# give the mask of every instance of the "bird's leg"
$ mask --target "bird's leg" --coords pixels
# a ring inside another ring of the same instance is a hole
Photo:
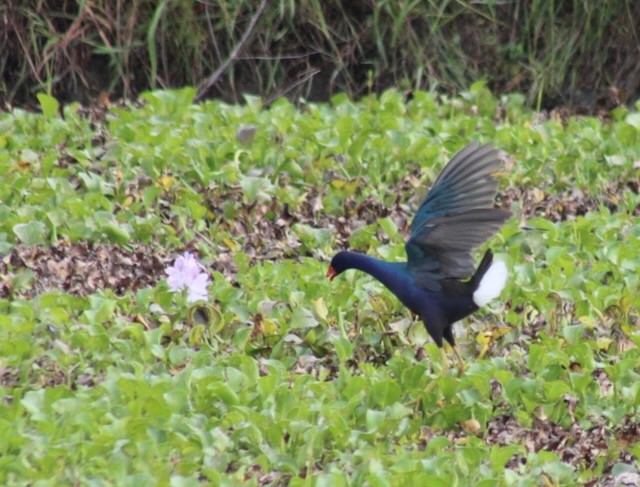
[[[443,364],[440,375],[442,377],[446,376],[450,368],[450,365],[448,357],[444,348],[445,347],[440,348],[441,351]]]
[[[452,346],[453,351],[456,357],[458,364],[458,377],[461,377],[466,367],[464,361],[460,355],[456,347]]]

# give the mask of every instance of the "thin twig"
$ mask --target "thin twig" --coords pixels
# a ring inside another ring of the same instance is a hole
[[[271,97],[263,103],[263,108],[269,107],[274,101],[283,96],[299,85],[304,83],[315,76],[322,71],[320,68],[315,68],[300,79],[296,81],[280,92],[275,95]]]
[[[237,57],[240,51],[253,32],[253,30],[258,19],[266,6],[267,0],[262,0],[255,13],[251,19],[247,28],[227,59],[202,85],[193,101],[198,102],[203,98],[208,91],[218,80],[228,67]]]

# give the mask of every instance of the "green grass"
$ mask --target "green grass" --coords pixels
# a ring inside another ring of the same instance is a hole
[[[640,236],[637,162],[640,158],[640,121],[637,112],[617,108],[608,122],[595,118],[545,119],[525,108],[523,95],[494,99],[481,83],[457,97],[440,97],[418,91],[409,102],[393,90],[352,103],[343,94],[324,104],[293,105],[280,99],[267,110],[253,97],[242,106],[213,102],[192,106],[193,90],[146,92],[142,107],[112,107],[104,119],[92,120],[77,105],[66,105],[61,119],[55,100],[41,95],[43,115],[17,110],[0,115],[0,252],[13,256],[19,243],[46,247],[59,241],[99,241],[127,251],[144,242],[159,255],[177,255],[186,247],[197,250],[212,276],[208,313],[200,319],[161,283],[119,295],[110,289],[78,297],[54,289],[27,298],[41,274],[5,257],[4,281],[13,289],[0,303],[0,483],[9,484],[177,485],[261,483],[301,485],[540,485],[542,478],[554,485],[573,485],[633,470],[640,450],[637,434],[640,381],[639,348]],[[324,277],[328,260],[341,244],[389,259],[402,259],[406,219],[450,156],[472,139],[493,142],[511,156],[500,186],[515,215],[489,244],[511,269],[510,281],[500,300],[456,327],[468,368],[463,375],[434,379],[442,362],[420,323],[406,328],[407,311],[378,283],[361,273],[348,273],[331,283]],[[591,460],[571,460],[564,452],[600,435],[605,443]],[[514,433],[499,441],[501,418],[508,418],[523,432],[532,432],[536,448]],[[257,126],[255,137],[242,143],[236,139],[239,128]],[[564,446],[542,440],[571,431]],[[404,404],[419,398],[424,406],[418,412]],[[433,379],[438,383],[427,395],[423,390]]]

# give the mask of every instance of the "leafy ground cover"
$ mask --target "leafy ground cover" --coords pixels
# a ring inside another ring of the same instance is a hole
[[[640,222],[640,115],[621,107],[606,119],[537,114],[527,110],[520,95],[494,99],[480,83],[458,97],[441,97],[418,91],[409,100],[392,91],[354,103],[339,95],[327,104],[293,104],[281,99],[265,111],[260,100],[249,97],[243,106],[212,102],[192,106],[193,89],[146,93],[140,105],[87,109],[68,104],[60,118],[56,100],[41,95],[42,115],[18,110],[0,115],[0,439],[0,481],[5,484],[181,485],[217,484],[290,485],[622,485],[638,481],[640,378]],[[433,379],[442,365],[439,352],[399,303],[372,278],[351,272],[330,284],[324,277],[329,257],[345,246],[389,259],[402,259],[404,238],[413,210],[448,158],[470,140],[492,141],[507,154],[498,205],[510,206],[516,215],[489,244],[511,269],[510,281],[500,301],[455,327],[468,368],[463,375]],[[190,309],[164,283],[164,268],[185,250],[196,252],[211,275],[209,306]]]

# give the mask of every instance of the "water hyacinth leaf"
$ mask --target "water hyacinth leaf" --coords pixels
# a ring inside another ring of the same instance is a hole
[[[398,384],[394,381],[388,380],[377,382],[372,388],[373,398],[377,405],[381,407],[388,406],[400,400],[401,394],[401,390]]]
[[[310,328],[315,327],[319,325],[318,321],[311,310],[298,306],[293,309],[290,320],[289,325],[292,328]]]
[[[131,239],[131,235],[124,227],[119,224],[115,222],[109,222],[100,228],[105,234],[108,239],[112,242],[120,244],[124,244],[128,243]]]
[[[335,347],[335,351],[339,359],[343,362],[350,359],[353,355],[353,345],[349,340],[342,336],[336,335],[331,340],[332,345]]]
[[[376,410],[368,409],[366,413],[366,426],[368,431],[374,432],[382,427],[386,419],[386,415],[384,411],[380,411]]]
[[[27,245],[40,245],[45,243],[48,235],[48,231],[46,225],[39,221],[30,221],[32,222],[18,224],[13,227],[13,231],[21,242]]]
[[[378,219],[378,223],[385,232],[390,239],[392,239],[397,235],[398,231],[397,227],[393,221],[388,217]]]
[[[563,327],[563,335],[569,344],[576,344],[581,340],[584,333],[588,326],[580,324],[581,325],[575,325],[567,326]]]
[[[249,202],[253,202],[260,198],[266,200],[270,199],[270,195],[274,188],[273,184],[266,178],[260,177],[244,176],[246,177],[241,178],[239,182],[244,194]]]
[[[331,233],[329,229],[323,228],[313,228],[312,226],[305,224],[295,224],[292,229],[301,241],[309,248],[321,248],[328,244],[331,240]]]
[[[492,471],[497,474],[501,473],[506,465],[516,453],[522,450],[522,448],[516,445],[500,446],[495,446],[491,447],[490,458],[490,463]]]

